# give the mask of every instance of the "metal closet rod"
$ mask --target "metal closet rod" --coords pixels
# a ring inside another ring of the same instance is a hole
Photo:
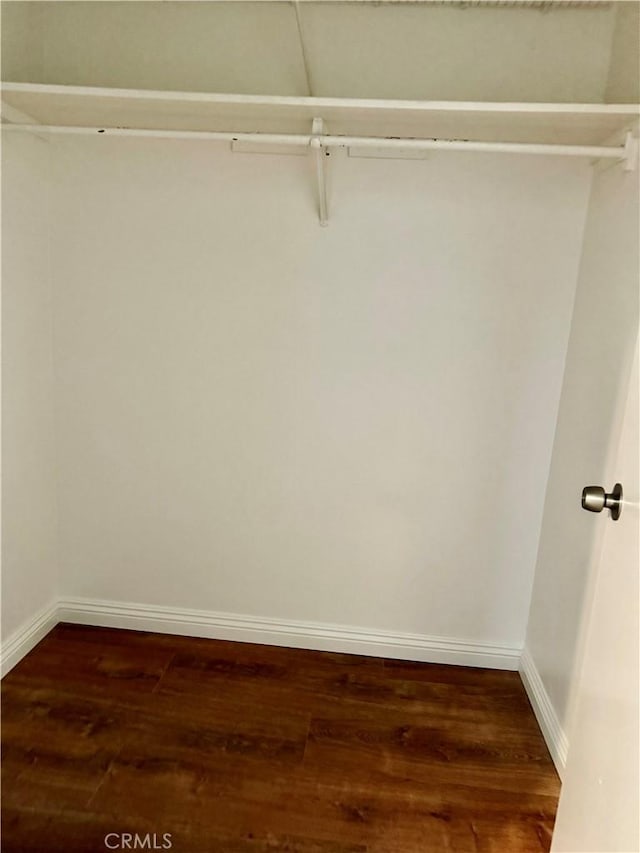
[[[530,143],[388,137],[367,137],[319,134],[291,134],[219,131],[199,131],[73,126],[3,123],[2,130],[27,131],[36,133],[98,135],[125,137],[192,139],[223,141],[238,141],[276,145],[285,145],[316,148],[331,147],[365,147],[395,149],[463,151],[585,157],[624,160],[630,163],[635,154],[635,141],[629,133],[623,146],[606,146]]]

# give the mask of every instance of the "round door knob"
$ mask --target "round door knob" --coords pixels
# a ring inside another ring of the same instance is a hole
[[[606,508],[610,510],[612,520],[618,520],[621,512],[621,505],[623,493],[621,484],[616,483],[611,493],[606,493],[603,487],[599,486],[588,486],[583,489],[582,496],[582,508],[588,511],[598,513]]]
[[[601,512],[605,506],[606,493],[604,488],[600,486],[588,486],[583,489],[582,496],[582,508],[591,512]]]

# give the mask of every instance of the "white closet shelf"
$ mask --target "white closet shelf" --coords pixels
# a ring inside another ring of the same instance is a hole
[[[595,104],[420,101],[223,94],[86,87],[24,83],[2,83],[2,119],[5,127],[44,133],[99,133],[107,135],[192,138],[248,141],[276,145],[305,146],[316,153],[321,222],[326,222],[323,150],[334,146],[431,150],[465,150],[617,159],[632,169],[637,158],[637,142],[631,133],[638,123],[640,104]]]
[[[617,133],[624,134],[640,114],[640,106],[633,104],[492,103],[437,101],[379,100],[218,94],[68,86],[5,82],[2,86],[3,118],[14,121],[5,106],[24,114],[34,122],[45,126],[124,128],[133,129],[285,134],[309,134],[313,118],[321,116],[331,136],[404,138],[590,146],[606,146]]]

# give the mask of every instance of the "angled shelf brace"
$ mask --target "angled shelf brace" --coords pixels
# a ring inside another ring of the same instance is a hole
[[[310,141],[311,146],[314,152],[316,170],[318,194],[319,220],[321,226],[328,226],[327,186],[326,185],[326,160],[327,148],[323,144],[321,140],[324,133],[324,119],[315,117],[312,123],[312,137]]]

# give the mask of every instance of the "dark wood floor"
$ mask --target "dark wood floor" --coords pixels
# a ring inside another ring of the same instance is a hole
[[[163,833],[171,833],[172,850],[182,853],[262,853],[280,851],[304,853],[512,853],[548,851],[560,785],[517,673],[450,667],[60,624],[3,681],[2,851],[104,853],[106,833],[152,834],[147,843],[163,844]]]

